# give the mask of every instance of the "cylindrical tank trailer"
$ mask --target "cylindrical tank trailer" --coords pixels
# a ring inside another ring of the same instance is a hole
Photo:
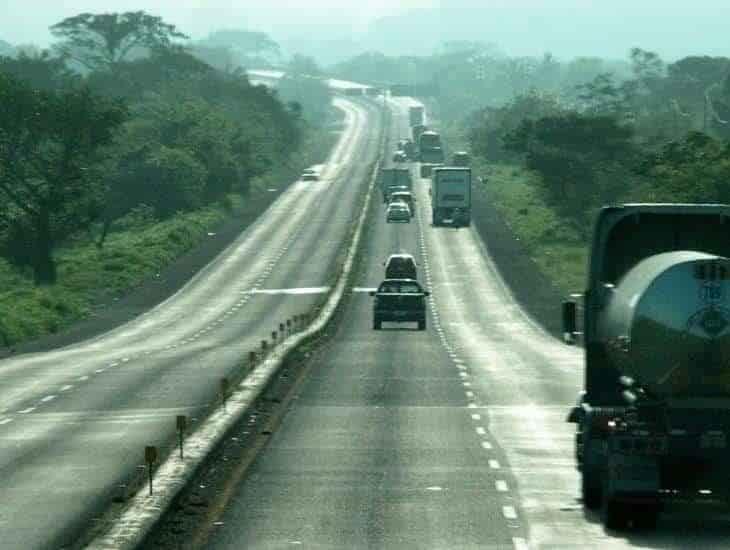
[[[603,309],[597,316],[597,337],[605,346],[610,363],[656,398],[696,398],[730,396],[730,259],[702,252],[674,251],[650,256],[639,262],[614,285],[604,285]]]

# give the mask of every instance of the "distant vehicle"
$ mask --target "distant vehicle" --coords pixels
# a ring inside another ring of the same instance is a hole
[[[582,502],[587,509],[602,509],[602,518],[607,528],[648,527],[653,525],[662,504],[675,500],[685,504],[727,503],[730,481],[727,471],[730,460],[730,324],[730,206],[705,204],[629,204],[602,208],[597,217],[590,254],[588,279],[583,308],[584,390],[566,420],[576,424],[575,454],[581,475]],[[572,343],[576,335],[577,302],[563,302],[563,330],[566,342]]]
[[[421,151],[419,154],[419,160],[421,163],[434,164],[442,164],[444,161],[444,155],[443,151],[441,147],[432,147]]]
[[[471,222],[471,169],[460,167],[441,167],[433,169],[431,191],[432,213],[432,222],[435,227],[447,224],[457,227],[462,226],[469,226]]]
[[[402,202],[408,205],[412,216],[415,214],[414,204],[415,200],[412,193],[409,191],[401,190],[391,192],[389,199],[391,204],[394,202]]]
[[[406,153],[408,160],[416,160],[417,154],[416,146],[414,142],[410,140],[405,140],[402,150]]]
[[[444,166],[441,164],[436,164],[424,163],[420,165],[420,178],[431,178],[433,169]]]
[[[424,106],[411,106],[409,109],[409,120],[410,126],[422,125],[424,122]]]
[[[430,293],[424,290],[417,281],[410,279],[386,279],[380,285],[376,291],[371,291],[370,295],[375,298],[373,306],[373,330],[381,330],[383,322],[416,322],[419,330],[426,330],[426,298]]]
[[[386,214],[386,223],[410,223],[412,215],[407,203],[395,202],[397,203],[392,203],[388,206]]]
[[[423,163],[429,163],[436,164],[444,162],[444,155],[440,136],[441,135],[434,131],[428,130],[420,134],[418,141],[418,153],[419,161]]]
[[[384,203],[389,202],[390,193],[395,189],[410,191],[412,188],[412,180],[409,168],[392,167],[394,168],[384,168],[380,170],[379,179],[379,183]]]
[[[313,169],[309,168],[305,169],[304,169],[302,174],[300,178],[303,181],[317,181],[319,180],[319,176],[317,172]]]
[[[399,163],[408,161],[408,157],[405,151],[401,151],[399,150],[394,153],[392,158],[393,162],[397,162]]]
[[[464,151],[458,151],[453,154],[452,159],[452,165],[459,167],[468,167],[470,164],[470,154]]]
[[[417,264],[413,256],[409,254],[401,253],[390,255],[384,264],[385,268],[385,279],[417,279]]]
[[[422,124],[418,124],[411,127],[412,136],[412,140],[414,144],[418,144],[421,134],[427,131],[427,127]]]

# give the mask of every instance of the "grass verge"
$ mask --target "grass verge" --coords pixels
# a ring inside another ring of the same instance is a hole
[[[490,196],[506,223],[521,242],[541,271],[566,295],[572,292],[582,291],[585,285],[587,264],[588,246],[563,219],[553,209],[546,205],[540,194],[539,187],[539,175],[517,165],[482,165],[475,163],[475,172],[484,178]]]

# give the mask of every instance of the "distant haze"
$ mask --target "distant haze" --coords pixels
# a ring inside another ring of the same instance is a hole
[[[730,19],[730,0],[718,0],[369,0],[159,0],[155,2],[127,0],[0,0],[0,39],[15,44],[32,42],[46,47],[52,40],[47,27],[65,18],[85,11],[94,12],[144,10],[161,16],[194,38],[201,38],[217,28],[245,28],[267,32],[290,52],[297,51],[316,56],[327,64],[366,50],[380,50],[390,54],[429,54],[444,40],[477,40],[494,43],[509,55],[539,55],[548,51],[559,57],[593,56],[623,58],[632,46],[656,51],[669,60],[693,54],[730,55],[727,26]]]

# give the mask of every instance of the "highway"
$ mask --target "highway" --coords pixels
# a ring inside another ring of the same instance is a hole
[[[251,467],[246,479],[237,489],[205,547],[217,550],[240,548],[506,548],[584,549],[589,548],[728,548],[728,518],[671,509],[661,516],[657,531],[605,531],[597,514],[584,512],[579,497],[579,478],[573,456],[574,427],[564,421],[582,386],[582,351],[559,343],[528,318],[515,301],[489,255],[489,242],[483,242],[475,229],[431,228],[427,180],[416,181],[418,215],[410,225],[385,224],[383,206],[375,205],[366,244],[365,266],[354,284],[356,290],[377,286],[383,277],[382,261],[392,252],[411,252],[419,258],[421,279],[432,292],[426,333],[395,325],[379,332],[372,330],[372,297],[355,291],[333,339],[314,357],[311,371],[276,433]],[[390,100],[394,114],[391,137],[406,137],[408,100]]]
[[[0,510],[0,548],[9,549],[58,548],[68,545],[108,507],[111,499],[143,463],[145,445],[165,445],[174,438],[176,414],[199,418],[217,404],[221,378],[229,375],[282,322],[309,309],[322,298],[334,276],[337,257],[357,215],[357,205],[369,182],[369,171],[378,154],[380,111],[368,104],[336,99],[334,104],[345,113],[345,130],[316,182],[295,182],[228,248],[172,297],[137,319],[92,340],[51,352],[20,356],[0,362],[0,493],[4,502]]]

